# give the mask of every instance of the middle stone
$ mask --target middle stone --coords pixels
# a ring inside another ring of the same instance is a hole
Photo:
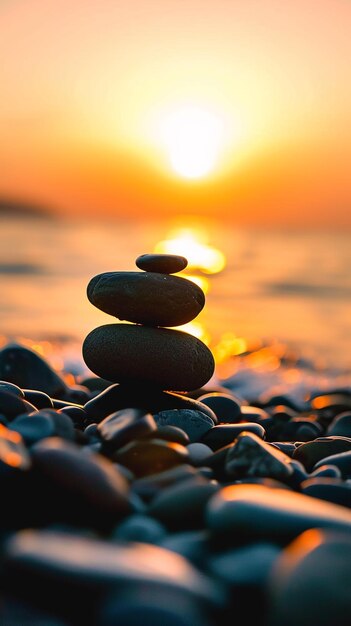
[[[152,272],[106,272],[93,277],[87,286],[87,295],[90,302],[99,309],[122,320],[152,326],[161,326],[170,327],[183,325],[194,319],[204,307],[205,299],[203,291],[192,281],[176,276]]]

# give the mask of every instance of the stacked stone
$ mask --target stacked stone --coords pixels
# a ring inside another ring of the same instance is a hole
[[[87,293],[89,301],[99,309],[127,323],[116,323],[100,326],[88,334],[83,343],[83,358],[89,369],[98,376],[114,383],[150,386],[162,390],[184,392],[200,388],[208,382],[214,371],[214,360],[211,351],[201,340],[183,331],[172,329],[192,321],[201,311],[205,304],[205,297],[201,288],[190,280],[174,275],[187,267],[187,258],[177,255],[145,254],[136,258],[136,266],[143,271],[107,272],[94,276],[88,284]]]

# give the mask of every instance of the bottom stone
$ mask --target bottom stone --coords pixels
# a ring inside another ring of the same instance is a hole
[[[108,324],[97,328],[88,334],[83,343],[83,358],[88,368],[97,375],[112,382],[130,383],[136,381],[151,384],[165,390],[182,391],[188,391],[196,389],[206,384],[213,374],[215,365],[213,355],[207,346],[197,338],[182,331],[128,324]]]

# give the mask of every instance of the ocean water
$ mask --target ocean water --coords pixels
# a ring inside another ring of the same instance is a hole
[[[223,271],[211,275],[201,270],[196,273],[207,281],[206,306],[196,320],[196,332],[212,347],[225,344],[229,340],[237,346],[263,341],[282,343],[303,356],[317,360],[321,365],[351,370],[351,257],[350,234],[341,232],[295,231],[259,231],[237,228],[234,223],[200,221],[201,233],[207,244],[221,251],[227,260]],[[79,356],[83,338],[96,326],[111,322],[112,318],[92,306],[86,298],[86,286],[92,276],[103,271],[136,269],[133,261],[140,254],[153,251],[158,242],[168,238],[175,224],[167,219],[152,221],[141,218],[137,221],[122,220],[34,219],[17,216],[0,218],[0,334],[3,340],[26,340],[35,345],[45,341],[67,346]],[[191,227],[195,237],[200,233],[196,219]]]

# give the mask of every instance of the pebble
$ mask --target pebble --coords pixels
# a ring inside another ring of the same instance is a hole
[[[173,409],[159,412],[154,417],[158,426],[172,425],[181,428],[188,436],[190,443],[193,443],[199,441],[203,435],[213,428],[214,424],[212,419],[200,411],[185,409]]]
[[[314,465],[313,470],[315,470],[325,464],[332,465],[339,469],[344,479],[351,478],[351,450],[347,450],[346,452],[337,453],[323,458],[321,461],[319,461]]]
[[[244,431],[238,435],[234,445],[230,448],[226,457],[225,467],[228,474],[234,478],[251,477],[267,477],[276,479],[286,483],[291,479],[293,472],[292,462],[289,456],[264,441],[255,434]]]
[[[59,397],[67,391],[67,386],[62,377],[40,356],[34,351],[26,347],[16,343],[9,343],[0,350],[0,378],[13,383],[22,389],[30,389],[42,391],[52,397]]]
[[[170,274],[180,272],[186,268],[188,264],[188,260],[184,257],[179,255],[165,254],[143,254],[138,257],[135,262],[137,267],[143,271]]]
[[[323,501],[286,489],[274,489],[258,484],[238,484],[222,488],[208,502],[206,517],[208,527],[216,534],[228,533],[237,538],[241,536],[252,536],[284,541],[295,538],[301,533],[311,528],[327,528],[351,533],[351,512],[345,507]]]
[[[340,626],[347,626],[350,621],[350,600],[349,589],[346,583],[351,577],[351,541],[349,533],[337,532],[330,529],[320,529],[316,528],[303,532],[284,549],[273,564],[267,583],[268,626],[297,626],[310,626],[314,624],[321,626],[329,626],[333,624]]]
[[[49,395],[41,391],[34,390],[30,389],[24,389],[23,391],[24,397],[28,402],[35,406],[38,410],[46,408],[54,408],[52,400]]]
[[[158,520],[146,515],[138,514],[134,514],[129,516],[118,525],[111,534],[111,540],[140,542],[145,543],[156,544],[160,543],[163,538],[166,534],[166,529]]]
[[[113,458],[117,462],[125,466],[132,471],[135,477],[145,476],[157,473],[181,464],[188,461],[188,453],[186,447],[176,443],[157,439],[148,439],[146,440],[136,440],[132,441],[116,451]]]
[[[301,492],[306,495],[337,504],[350,508],[351,508],[351,486],[347,484],[343,480],[334,478],[322,477],[310,477],[301,483]]]
[[[341,436],[351,438],[351,411],[344,411],[346,412],[339,413],[331,422],[328,426],[326,432],[326,436]]]
[[[119,448],[133,440],[143,438],[153,434],[157,430],[157,425],[154,418],[151,414],[146,414],[139,409],[128,408],[118,411],[105,418],[97,427],[98,433],[103,443],[103,449],[107,451],[113,451]]]
[[[87,290],[88,299],[97,308],[121,320],[151,326],[159,326],[170,327],[183,325],[193,320],[201,311],[205,304],[205,297],[203,291],[193,282],[184,278],[155,272],[108,272],[96,276],[90,280]],[[110,378],[101,375],[102,378]]]
[[[313,471],[317,463],[332,455],[351,450],[351,438],[333,436],[327,437],[319,437],[312,441],[299,445],[293,454],[293,458],[300,461],[305,467],[307,471]]]
[[[201,395],[198,399],[204,404],[210,407],[215,413],[219,423],[235,423],[240,421],[241,417],[241,403],[239,399],[229,394],[214,392]]]
[[[23,414],[27,414],[37,410],[35,406],[28,402],[23,398],[9,391],[5,391],[0,389],[0,412],[4,414],[10,421],[19,415]]]
[[[156,473],[139,478],[138,478],[133,482],[132,487],[133,492],[141,496],[144,500],[149,501],[157,495],[162,489],[178,482],[192,478],[196,475],[195,469],[191,465],[184,463]]]
[[[164,390],[183,391],[194,389],[206,383],[213,376],[215,364],[212,354],[205,344],[195,337],[181,331],[126,324],[108,324],[96,328],[88,334],[83,343],[83,355],[86,365],[96,374],[113,382],[149,384]]]
[[[190,442],[188,434],[180,428],[176,426],[168,425],[158,426],[155,434],[156,438],[161,439],[168,441],[172,441],[188,447],[189,442]]]
[[[260,424],[254,423],[241,422],[237,424],[220,424],[215,426],[201,437],[201,441],[211,448],[213,450],[217,450],[235,441],[239,434],[243,432],[250,432],[255,434],[259,437],[263,439],[265,438],[265,429]]]

